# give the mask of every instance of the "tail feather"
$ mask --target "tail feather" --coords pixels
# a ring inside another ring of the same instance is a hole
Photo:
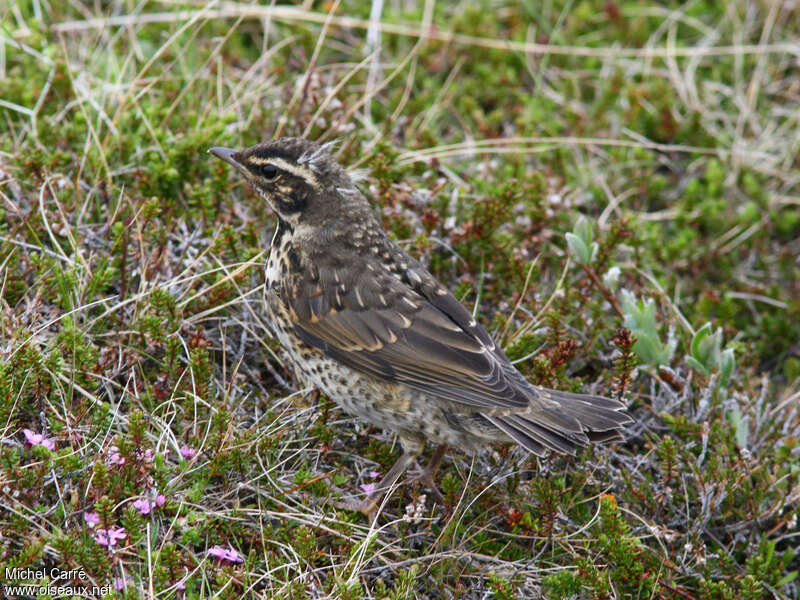
[[[601,409],[585,405],[574,406],[565,403],[560,405],[556,410],[560,410],[565,414],[576,420],[581,426],[581,431],[603,431],[616,429],[623,425],[629,421],[623,413]]]
[[[572,414],[572,411],[564,410],[563,406],[553,407],[541,408],[537,413],[536,423],[552,431],[580,434],[586,428],[581,421],[580,415]],[[528,413],[514,413],[525,415]]]
[[[521,430],[510,423],[505,419],[496,417],[484,416],[486,420],[509,437],[537,456],[543,456],[553,445],[542,441],[531,432]]]
[[[561,453],[574,454],[576,446],[584,445],[588,440],[579,441],[571,439],[564,434],[544,428],[532,422],[512,416],[505,417],[486,417],[491,423],[529,451],[539,456],[544,456],[548,450],[554,450]]]
[[[625,405],[618,401],[602,397],[536,388],[542,402],[532,402],[530,410],[523,413],[514,413],[503,416],[484,416],[489,422],[530,451],[540,456],[548,449],[564,453],[574,454],[576,448],[595,442],[602,442],[623,439],[619,429],[633,420],[625,413]]]
[[[585,433],[590,443],[598,443],[614,441],[623,441],[624,437],[619,430],[610,430],[606,431],[601,431],[597,432],[591,431]]]

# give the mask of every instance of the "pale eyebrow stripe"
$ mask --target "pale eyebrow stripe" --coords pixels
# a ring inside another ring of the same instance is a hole
[[[313,172],[309,169],[295,165],[281,158],[277,157],[264,158],[253,156],[246,159],[252,164],[260,166],[271,164],[280,169],[288,172],[304,179],[310,184],[316,187],[318,186],[318,182]]]

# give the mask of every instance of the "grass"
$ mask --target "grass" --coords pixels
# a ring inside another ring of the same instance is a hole
[[[241,3],[155,2],[62,3],[36,0],[0,6],[0,503],[0,572],[4,584],[97,585],[122,598],[638,598],[717,600],[798,597],[800,483],[800,265],[799,73],[800,13],[790,3],[714,2],[651,4],[635,1],[307,3],[269,8]],[[439,475],[444,507],[416,482],[401,487],[388,498],[376,526],[330,504],[331,498],[359,493],[389,467],[400,451],[392,435],[348,418],[328,398],[298,387],[260,310],[260,285],[274,216],[228,168],[205,153],[213,145],[241,147],[278,135],[338,140],[337,158],[362,175],[360,184],[391,234],[471,307],[529,379],[538,384],[625,398],[635,420],[622,443],[539,460],[502,444],[476,456],[450,452]]]

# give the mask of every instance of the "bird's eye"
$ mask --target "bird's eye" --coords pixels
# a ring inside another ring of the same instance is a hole
[[[273,180],[277,177],[279,172],[278,168],[270,164],[266,164],[261,169],[263,177],[268,180]]]

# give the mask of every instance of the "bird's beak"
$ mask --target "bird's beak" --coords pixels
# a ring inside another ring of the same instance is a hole
[[[245,171],[244,166],[233,157],[238,152],[235,150],[223,147],[213,147],[209,149],[209,153],[227,162],[238,169],[243,172]]]

